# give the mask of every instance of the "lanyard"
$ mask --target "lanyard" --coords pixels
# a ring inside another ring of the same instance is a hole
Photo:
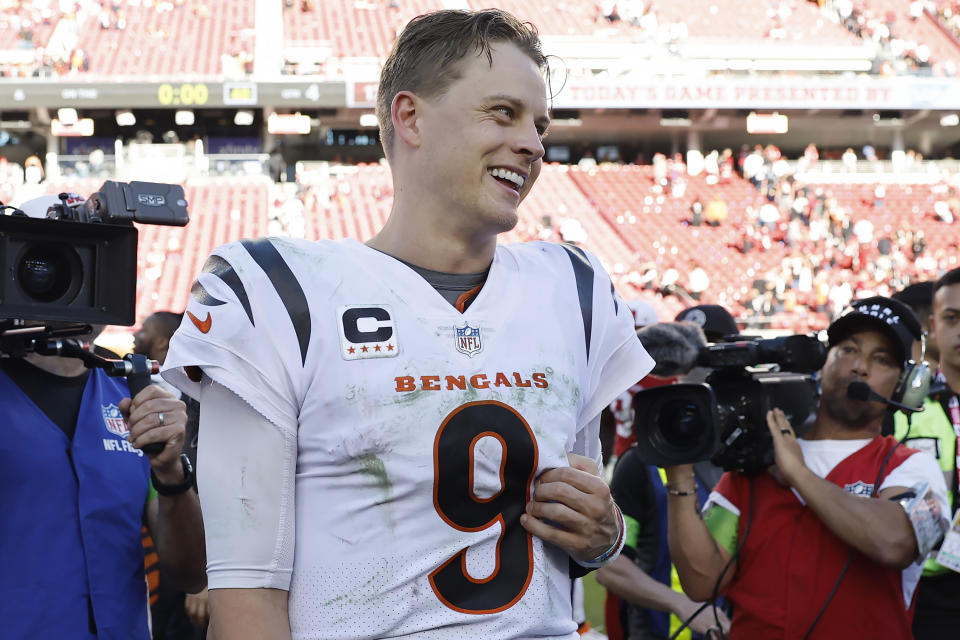
[[[948,407],[953,428],[957,439],[955,447],[955,470],[957,473],[957,483],[956,487],[960,490],[960,400],[955,393],[949,400]]]

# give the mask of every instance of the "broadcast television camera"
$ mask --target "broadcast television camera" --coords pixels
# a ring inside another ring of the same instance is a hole
[[[802,435],[802,426],[817,405],[818,389],[812,374],[820,369],[825,361],[826,348],[815,336],[796,335],[767,339],[744,339],[729,343],[707,344],[699,328],[688,323],[659,323],[637,332],[654,359],[668,365],[653,372],[663,375],[686,373],[696,367],[711,369],[704,384],[680,383],[639,391],[634,398],[634,430],[641,456],[646,463],[661,466],[692,463],[710,459],[717,466],[750,474],[761,472],[773,463],[772,442],[766,422],[766,413],[773,408],[782,408],[797,433]]]
[[[47,204],[42,196],[23,205],[30,212],[2,204],[0,212],[0,267],[0,357],[21,357],[29,352],[78,358],[88,367],[101,367],[111,376],[126,376],[132,398],[150,383],[150,375],[159,372],[159,363],[139,354],[129,354],[122,360],[98,356],[87,343],[62,338],[90,333],[92,324],[133,325],[135,317],[138,230],[133,223],[183,226],[188,223],[187,204],[182,186],[162,183],[106,181],[98,191],[85,200],[75,194],[62,193],[44,210],[35,210]],[[142,451],[153,456],[164,448],[163,442],[144,445]]]
[[[5,205],[0,220],[0,322],[9,325],[18,321],[61,322],[130,325],[135,322],[135,299],[138,231],[133,223],[185,226],[188,222],[187,203],[180,185],[143,182],[124,183],[108,181],[86,201],[72,194],[59,194],[59,201],[48,208],[44,217],[34,217],[19,209]]]

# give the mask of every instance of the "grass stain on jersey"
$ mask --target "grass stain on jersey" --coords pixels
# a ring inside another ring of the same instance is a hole
[[[412,404],[418,402],[423,396],[429,392],[419,387],[416,390],[410,391],[395,395],[393,398],[393,404],[403,406]]]
[[[389,502],[392,498],[393,492],[393,485],[387,472],[383,461],[376,455],[372,453],[365,453],[356,458],[359,468],[360,473],[368,475],[373,479],[376,487],[384,493],[385,502]]]
[[[393,572],[387,567],[383,567],[375,572],[363,583],[355,586],[347,592],[323,602],[320,606],[325,607],[361,604],[371,606],[382,605],[387,595],[385,588]],[[331,623],[335,626],[355,620],[352,610],[348,615],[339,617]]]

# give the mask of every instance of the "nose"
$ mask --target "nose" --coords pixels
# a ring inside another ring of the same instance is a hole
[[[514,151],[528,158],[528,162],[532,164],[543,157],[545,155],[545,151],[540,134],[536,126],[531,119],[523,124],[519,129],[514,141]]]
[[[867,377],[867,363],[866,359],[862,353],[857,352],[852,359],[851,369],[852,373],[861,377]]]

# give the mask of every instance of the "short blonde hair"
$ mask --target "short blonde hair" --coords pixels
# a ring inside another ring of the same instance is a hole
[[[541,70],[547,69],[547,60],[543,53],[538,33],[532,24],[523,22],[508,12],[496,9],[479,11],[442,10],[416,17],[407,24],[398,37],[382,69],[379,84],[376,110],[384,153],[390,158],[394,136],[391,109],[393,99],[400,91],[410,91],[424,98],[430,99],[442,95],[450,84],[460,77],[459,62],[474,50],[478,56],[485,53],[492,66],[491,43],[509,41],[530,57]]]

